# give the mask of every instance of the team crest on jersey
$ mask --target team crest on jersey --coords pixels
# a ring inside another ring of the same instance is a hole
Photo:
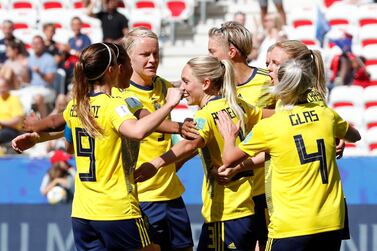
[[[247,143],[251,138],[253,134],[253,133],[251,130],[249,133],[243,141],[243,143]]]
[[[203,118],[199,118],[195,119],[196,124],[198,129],[201,130],[203,129],[205,124],[206,124],[206,120]]]
[[[130,112],[127,106],[126,105],[123,105],[116,107],[115,112],[116,110],[116,112],[121,118],[125,116],[130,114]]]
[[[137,97],[128,97],[130,98],[126,98],[125,101],[127,104],[131,109],[140,108],[142,107],[142,105],[140,101]]]

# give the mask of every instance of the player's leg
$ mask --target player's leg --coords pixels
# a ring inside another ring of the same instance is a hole
[[[75,244],[77,251],[85,251],[89,250],[94,251],[105,251],[107,250],[99,235],[96,231],[91,225],[89,220],[82,219],[76,218],[72,218],[72,225],[73,233]]]
[[[152,248],[150,236],[147,226],[143,218],[137,218],[135,219],[122,220],[108,221],[93,221],[92,225],[99,233],[107,249],[105,250],[144,250],[144,248],[148,249]]]
[[[267,16],[268,12],[268,0],[257,0],[259,1],[260,9],[261,24],[264,25],[264,21],[266,16]]]
[[[171,250],[187,251],[191,251],[193,247],[193,243],[191,227],[190,220],[183,200],[181,197],[174,200],[168,202],[167,212],[169,231],[170,240],[171,246]]]
[[[283,4],[283,0],[273,0],[273,1],[278,12],[280,16],[282,24],[285,25],[286,25],[286,15]]]
[[[253,199],[255,207],[255,212],[256,234],[257,238],[258,244],[257,242],[258,250],[260,251],[264,251],[268,237],[268,225],[269,221],[268,216],[268,212],[265,194],[261,194],[261,195],[254,196]]]

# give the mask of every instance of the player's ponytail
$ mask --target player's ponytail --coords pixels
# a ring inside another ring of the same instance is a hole
[[[229,104],[231,109],[233,110],[241,122],[241,128],[244,133],[246,132],[245,129],[245,114],[242,109],[237,102],[237,95],[235,82],[234,69],[232,65],[229,60],[222,60],[220,63],[224,69],[224,73],[222,89],[222,93],[225,98]]]
[[[103,130],[96,122],[90,108],[90,95],[93,90],[93,84],[103,84],[107,82],[106,73],[109,67],[116,64],[116,59],[114,53],[110,48],[110,47],[102,43],[97,43],[91,45],[82,51],[79,61],[75,66],[74,75],[73,96],[76,107],[77,116],[78,116],[83,127],[90,136],[95,137],[103,134]]]
[[[279,82],[272,88],[272,93],[282,100],[283,105],[287,106],[291,108],[296,104],[302,102],[306,102],[307,96],[308,93],[313,86],[315,82],[315,77],[313,73],[311,65],[313,62],[302,60],[291,59],[284,63],[279,69],[278,74],[278,78]]]
[[[242,109],[238,104],[236,99],[237,95],[236,95],[234,71],[232,64],[227,60],[220,61],[214,57],[206,56],[201,56],[190,59],[187,64],[190,66],[192,73],[199,81],[203,81],[206,79],[210,80],[212,84],[211,87],[213,91],[221,94],[226,99],[229,104],[231,108],[235,113],[241,122],[241,126],[244,132],[245,126],[245,115]]]

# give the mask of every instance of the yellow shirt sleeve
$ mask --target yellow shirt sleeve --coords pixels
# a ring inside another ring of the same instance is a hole
[[[115,129],[116,129],[118,132],[121,125],[124,121],[132,119],[136,120],[136,118],[131,112],[128,108],[128,107],[124,102],[122,99],[113,98],[112,100],[111,98],[111,102],[109,105],[110,120]]]
[[[259,123],[254,126],[253,130],[249,132],[249,133],[243,141],[239,144],[239,148],[250,156],[254,156],[258,153],[262,151],[266,151],[268,147],[266,139],[263,130],[263,123]]]
[[[210,122],[206,116],[205,115],[205,114],[200,111],[198,111],[195,115],[194,119],[196,123],[197,128],[200,135],[205,142],[207,144],[210,139],[212,134],[210,129],[209,122]]]

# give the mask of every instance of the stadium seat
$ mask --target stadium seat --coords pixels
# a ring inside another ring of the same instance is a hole
[[[162,17],[160,12],[153,9],[134,9],[131,13],[129,21],[129,27],[134,28],[143,26],[151,30],[157,34],[159,35],[160,34],[161,24]]]
[[[348,142],[346,140],[345,144],[345,147],[343,155],[346,156],[365,156],[369,154],[368,144],[366,140],[366,131],[364,126],[355,126],[355,127],[359,132],[361,136],[361,138],[358,142],[354,143]]]
[[[130,7],[132,12],[133,10],[134,9],[160,9],[160,5],[159,1],[155,0],[131,0],[130,3]]]
[[[343,106],[345,107],[337,107],[333,108],[343,119],[355,127],[359,129],[359,128],[363,128],[364,124],[364,119],[363,117],[364,109],[359,107],[347,106]]]
[[[297,8],[292,10],[288,16],[288,25],[292,26],[293,28],[297,28],[303,26],[313,26],[315,23],[315,12],[314,8],[308,8]]]
[[[40,0],[41,2],[41,10],[46,11],[44,10],[59,9],[65,9],[67,8],[66,3],[64,0]]]
[[[8,11],[8,16],[10,20],[14,23],[14,26],[15,30],[20,29],[32,29],[36,28],[37,24],[37,12],[34,10],[29,10],[23,9],[26,11],[19,12],[19,10],[12,10]]]
[[[377,24],[377,5],[376,3],[372,3],[370,4],[364,4],[359,6],[358,9],[358,24],[360,27],[365,25],[376,24]]]
[[[372,155],[377,155],[377,127],[367,130],[366,137],[367,145],[368,143],[369,153]]]
[[[362,102],[363,88],[359,86],[335,86],[332,90],[330,94],[329,99],[331,107],[335,108],[344,106],[348,106],[360,108],[362,107]]]
[[[364,105],[364,108],[367,109],[371,107],[377,107],[377,86],[369,86],[365,88],[364,91],[362,100]]]
[[[9,3],[9,10],[17,10],[32,9],[36,11],[38,9],[39,5],[39,1],[35,0],[10,0]]]
[[[365,110],[364,114],[365,120],[365,124],[368,130],[372,128],[377,128],[377,106],[373,106],[375,107],[371,107]]]
[[[294,29],[291,29],[288,34],[288,38],[290,39],[299,40],[301,41],[312,49],[317,49],[319,48],[319,44],[315,36],[315,26],[313,25],[311,26],[300,26]]]
[[[360,28],[359,31],[359,39],[362,47],[364,47],[370,45],[377,45],[377,24],[368,24],[370,25],[365,25]]]
[[[188,19],[189,17],[193,15],[194,11],[194,2],[191,0],[164,0],[162,7],[163,9],[164,14],[163,14],[165,19],[166,18],[171,21],[180,21]]]
[[[101,42],[103,36],[101,26],[101,22],[99,19],[90,17],[86,15],[80,15],[80,19],[81,19],[83,23],[82,30],[81,29],[82,32],[90,37],[92,43]]]
[[[352,4],[347,4],[342,1],[335,3],[328,8],[326,14],[326,18],[331,26],[337,26],[346,27],[354,24],[354,20],[353,19],[358,10],[356,6]]]

